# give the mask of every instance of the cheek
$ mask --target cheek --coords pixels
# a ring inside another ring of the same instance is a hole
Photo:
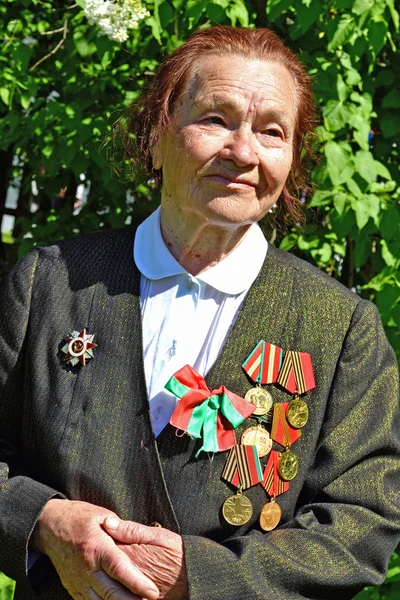
[[[273,180],[277,183],[284,183],[289,173],[292,164],[293,154],[291,150],[276,149],[269,152],[267,156],[264,157],[263,164],[263,169],[268,181],[269,180]]]

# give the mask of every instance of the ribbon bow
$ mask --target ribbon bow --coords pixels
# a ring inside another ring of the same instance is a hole
[[[203,377],[190,366],[186,365],[172,376],[164,387],[178,397],[180,401],[171,417],[170,422],[175,427],[184,431],[194,438],[203,440],[203,445],[196,454],[196,458],[201,451],[208,452],[218,452],[227,450],[236,445],[234,430],[248,417],[252,414],[256,407],[250,402],[231,392],[222,386],[215,390],[210,391]]]

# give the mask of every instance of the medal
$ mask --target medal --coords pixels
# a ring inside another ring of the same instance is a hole
[[[276,503],[275,498],[272,498],[270,502],[266,504],[262,507],[259,519],[261,528],[265,531],[270,531],[274,529],[278,525],[281,518],[282,512],[280,506]]]
[[[229,497],[224,503],[222,507],[222,513],[224,518],[230,525],[241,526],[247,523],[252,518],[253,512],[253,507],[251,501],[239,490],[235,495]]]
[[[227,481],[236,487],[245,490],[263,481],[263,474],[256,446],[254,445],[235,445],[230,451],[221,478]]]
[[[286,414],[290,403],[278,403],[274,405],[273,422],[272,420],[271,436],[272,440],[284,447],[289,447],[298,440],[302,433],[300,429],[293,428],[287,421]]]
[[[241,444],[249,446],[256,446],[259,457],[263,457],[269,454],[271,450],[272,446],[272,441],[268,432],[265,428],[259,425],[248,428],[244,431],[241,437]]]
[[[303,394],[316,387],[312,366],[311,358],[310,354],[304,352],[288,351],[285,356],[280,372],[276,381],[291,393],[296,393]]]
[[[282,478],[287,481],[291,481],[296,475],[298,471],[298,459],[296,455],[288,448],[280,457],[279,464],[279,473]]]
[[[297,397],[291,401],[288,408],[286,416],[287,420],[292,427],[299,429],[305,426],[308,420],[308,409],[307,405],[304,401]]]
[[[255,347],[242,365],[242,367],[249,377],[256,383],[263,384],[275,383],[282,363],[283,350],[279,347],[261,340]]]
[[[273,399],[271,394],[267,391],[260,387],[254,387],[246,392],[245,399],[252,403],[256,405],[256,409],[253,411],[253,415],[259,416],[268,413],[271,409],[273,405]]]
[[[86,328],[84,328],[80,331],[72,331],[69,336],[64,339],[66,343],[60,350],[65,354],[64,361],[70,363],[73,367],[79,363],[86,367],[86,361],[94,357],[93,353],[93,349],[97,347],[97,344],[93,343],[95,333],[90,335],[86,333]]]
[[[241,492],[263,481],[263,475],[256,446],[245,446],[237,445],[231,449],[221,477],[238,488],[237,493],[226,500],[223,505],[222,510],[223,517],[229,524],[237,526],[243,525],[249,521],[253,514],[253,509],[251,501]]]

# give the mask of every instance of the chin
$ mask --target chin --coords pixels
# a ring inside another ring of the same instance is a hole
[[[204,211],[200,211],[208,220],[216,223],[238,225],[246,225],[251,224],[260,220],[268,210],[263,211],[258,200],[242,198],[228,198],[215,198],[208,202],[204,207]]]

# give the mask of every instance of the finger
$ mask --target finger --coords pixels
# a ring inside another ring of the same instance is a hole
[[[103,571],[94,572],[92,582],[93,588],[89,588],[82,593],[84,600],[143,600],[140,596],[134,594],[118,582],[111,578]]]
[[[107,576],[120,583],[129,590],[135,594],[148,600],[157,600],[159,596],[159,590],[155,583],[133,564],[127,555],[115,545],[112,540],[108,538],[113,547],[104,551],[100,563],[101,567]]]
[[[160,534],[161,529],[159,528],[150,527],[131,521],[127,521],[113,517],[107,517],[103,523],[104,530],[115,539],[121,542],[129,544],[135,543],[140,544],[156,544]]]

